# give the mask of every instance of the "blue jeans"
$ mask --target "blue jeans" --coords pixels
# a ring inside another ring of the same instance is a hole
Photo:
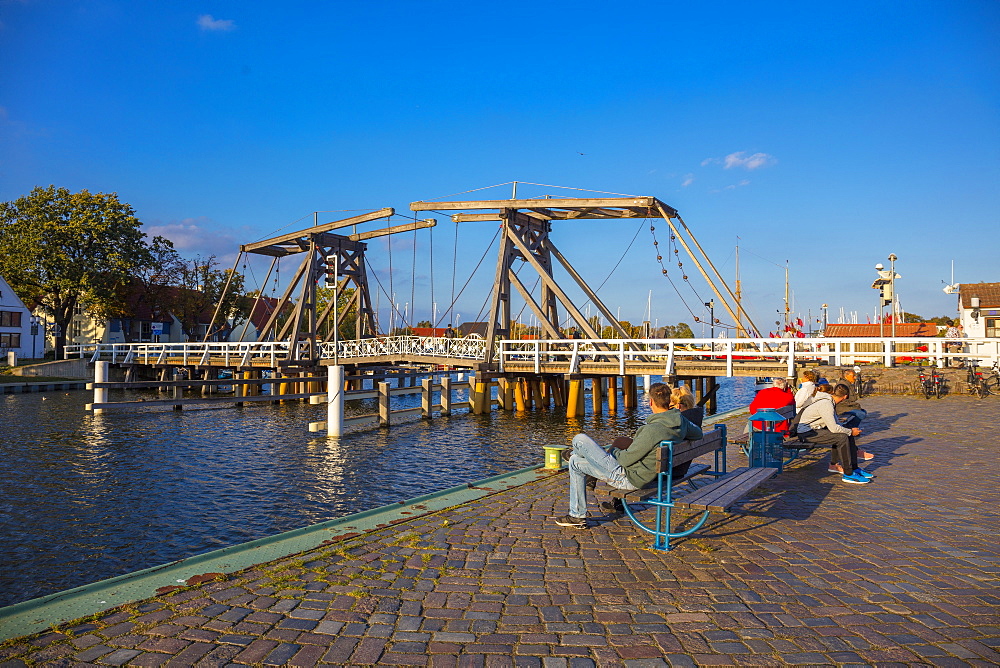
[[[623,467],[619,465],[616,459],[586,434],[577,434],[572,441],[573,453],[569,461],[570,492],[569,515],[576,518],[585,518],[587,513],[586,486],[586,475],[608,482],[612,486],[619,489],[631,490],[636,489],[629,481]]]
[[[860,423],[867,417],[867,412],[863,409],[855,409],[839,414],[838,418],[842,419],[842,425],[849,428],[854,428],[859,427]]]

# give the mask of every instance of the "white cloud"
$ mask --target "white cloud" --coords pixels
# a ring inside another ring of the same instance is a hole
[[[748,156],[745,152],[737,152],[727,155],[724,159],[724,169],[730,169],[736,167],[741,167],[748,170],[752,170],[771,165],[777,162],[775,158],[768,154],[759,152]]]
[[[748,155],[747,152],[742,151],[729,154],[722,158],[707,158],[701,162],[701,166],[707,166],[713,164],[721,164],[724,169],[741,168],[751,171],[760,168],[773,165],[777,163],[777,159],[772,155],[760,152],[755,153]]]
[[[155,221],[143,227],[148,236],[162,236],[173,242],[175,250],[183,257],[187,257],[216,255],[220,261],[232,262],[238,252],[240,243],[232,231],[222,229],[205,216],[166,222]]]
[[[694,174],[686,174],[682,180],[681,187],[687,187],[691,185],[695,180]]]
[[[724,190],[733,190],[737,188],[746,186],[750,184],[750,179],[744,179],[736,184],[732,184],[725,187]]]
[[[230,31],[236,28],[234,20],[214,19],[212,15],[208,14],[198,16],[197,25],[204,31]]]

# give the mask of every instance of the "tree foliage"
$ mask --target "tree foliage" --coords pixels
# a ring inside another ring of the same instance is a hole
[[[75,193],[51,185],[45,188],[36,187],[27,195],[0,205],[0,270],[25,304],[38,305],[53,317],[60,333],[56,338],[56,353],[61,354],[69,324],[77,306],[84,306],[99,316],[110,317],[123,314],[125,287],[138,268],[151,263],[150,247],[132,208],[119,200],[116,193],[91,193],[86,190]],[[158,237],[153,240],[161,249],[173,248],[168,240]]]
[[[358,338],[357,327],[357,308],[354,302],[355,288],[344,288],[337,291],[331,287],[316,287],[316,305],[317,315],[326,311],[334,297],[337,293],[337,305],[336,316],[340,323],[337,334],[338,340],[353,340]],[[331,312],[325,321],[319,334],[324,340],[333,340],[332,332],[335,314]]]
[[[209,340],[226,337],[229,333],[231,321],[248,318],[251,302],[244,294],[244,277],[238,272],[217,269],[218,263],[214,255],[203,259],[199,257],[173,266],[176,271],[176,290],[169,291],[165,306],[180,322],[183,330],[190,340],[197,340],[199,324],[208,324],[214,314],[215,320],[207,335]]]
[[[692,330],[689,324],[681,322],[676,325],[667,325],[661,328],[660,338],[676,339],[681,338],[695,338]]]

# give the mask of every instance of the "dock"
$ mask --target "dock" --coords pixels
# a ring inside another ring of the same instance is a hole
[[[565,473],[540,476],[517,486],[332,541],[306,552],[105,611],[0,645],[0,665],[376,665],[480,666],[843,665],[997,665],[1000,661],[1000,550],[998,546],[1000,473],[993,463],[996,403],[958,395],[936,400],[895,396],[865,397],[869,415],[859,444],[877,456],[868,468],[879,476],[868,485],[846,485],[825,470],[828,457],[799,459],[750,497],[737,515],[713,515],[707,525],[667,553],[648,550],[650,540],[622,516],[601,514],[591,502],[591,526],[585,530],[558,527],[551,519],[566,512],[569,486]],[[736,446],[730,446],[731,467],[743,465]],[[738,434],[746,417],[731,418],[731,430]]]

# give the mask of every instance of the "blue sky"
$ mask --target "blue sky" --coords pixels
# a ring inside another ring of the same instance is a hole
[[[926,316],[954,313],[956,299],[941,292],[954,264],[955,282],[998,281],[1000,174],[1000,4],[992,1],[823,3],[665,2],[337,2],[315,3],[0,0],[0,200],[15,199],[40,184],[119,193],[151,231],[171,238],[184,255],[215,254],[228,267],[240,245],[311,223],[314,210],[323,222],[351,215],[332,212],[390,207],[409,215],[408,203],[514,181],[655,197],[678,209],[719,269],[732,282],[739,237],[741,280],[748,310],[765,331],[783,308],[785,264],[789,267],[794,313],[816,318],[824,302],[834,322],[842,311],[863,321],[876,309],[875,264],[896,253],[902,308]],[[662,325],[704,317],[709,291],[690,266],[667,265],[674,287],[661,274],[648,225],[633,221],[554,223],[552,238],[611,308],[635,323],[649,316]],[[495,249],[472,274],[497,229],[492,223],[455,225],[443,214],[435,231],[397,237],[392,243],[393,293],[416,319],[431,319],[431,285],[440,319],[452,297],[451,284],[471,283],[455,305],[455,319],[472,320],[480,311],[492,282]],[[385,242],[371,242],[368,259],[388,291],[389,250]],[[524,185],[519,195],[574,195],[572,190]],[[508,198],[510,184],[455,197]],[[378,297],[384,319],[390,299]],[[661,242],[666,227],[654,220]]]

